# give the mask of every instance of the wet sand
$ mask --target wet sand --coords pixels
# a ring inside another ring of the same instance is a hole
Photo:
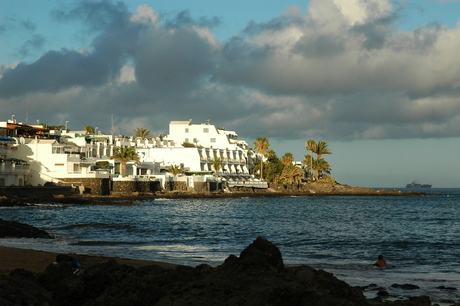
[[[54,262],[57,255],[63,253],[57,253],[27,249],[23,249],[0,246],[0,274],[8,275],[12,271],[18,268],[37,273],[45,272],[46,267]],[[83,269],[98,263],[106,262],[111,258],[115,259],[118,263],[136,267],[151,265],[158,265],[167,268],[174,268],[178,265],[168,263],[152,261],[132,259],[113,257],[92,256],[88,255],[68,254],[77,258],[81,264]]]

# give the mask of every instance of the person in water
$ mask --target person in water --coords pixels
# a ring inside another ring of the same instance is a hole
[[[389,267],[389,266],[386,261],[382,255],[380,255],[379,254],[378,259],[375,263],[374,266],[381,267]]]

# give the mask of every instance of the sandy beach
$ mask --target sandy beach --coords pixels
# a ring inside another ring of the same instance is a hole
[[[59,253],[48,252],[29,249],[23,249],[0,246],[0,274],[7,275],[12,271],[18,268],[37,273],[45,272],[46,267],[54,262],[56,257]],[[178,265],[168,263],[152,261],[131,259],[112,257],[93,256],[74,254],[68,254],[77,258],[81,264],[83,269],[92,265],[105,262],[111,258],[115,259],[118,263],[123,264],[137,268],[143,266],[154,265],[158,265],[165,268],[173,268]]]

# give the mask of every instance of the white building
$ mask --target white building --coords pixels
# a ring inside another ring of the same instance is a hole
[[[12,138],[4,136],[0,136],[0,186],[24,186],[26,178],[30,171],[30,165],[26,161],[9,157],[10,153],[13,148],[17,148],[16,144],[16,140]]]
[[[228,131],[222,128],[219,128],[209,123],[193,124],[191,119],[187,121],[171,121],[169,125],[169,133],[166,139],[173,139],[177,146],[182,146],[182,144],[192,144],[198,147],[213,148],[232,150],[242,149],[243,150],[247,150],[248,146],[245,141],[238,140],[238,135],[233,131]]]
[[[215,170],[211,164],[215,157],[221,158],[224,164],[218,175],[230,180],[249,179],[252,168],[252,158],[248,156],[248,146],[246,142],[238,139],[238,135],[233,131],[228,131],[224,129],[208,123],[204,124],[192,124],[192,120],[187,121],[171,121],[169,127],[169,134],[160,142],[151,147],[137,148],[143,161],[157,162],[166,169],[174,165],[179,166],[185,169],[185,174],[206,175],[212,174]]]
[[[214,170],[212,164],[215,157],[222,159],[223,165],[218,176],[231,180],[250,180],[254,162],[252,155],[248,155],[248,146],[246,142],[238,139],[236,132],[223,129],[211,124],[194,124],[190,121],[171,121],[169,127],[169,134],[165,137],[144,139],[133,137],[106,135],[100,132],[96,134],[89,134],[85,131],[51,131],[40,126],[25,125],[14,122],[0,123],[0,133],[10,137],[15,149],[2,151],[0,146],[0,156],[24,160],[24,165],[15,165],[17,173],[23,173],[21,177],[14,178],[10,174],[8,179],[4,177],[9,170],[4,167],[0,177],[0,185],[18,185],[25,184],[36,185],[48,182],[58,182],[62,179],[74,179],[76,183],[79,178],[102,178],[123,179],[116,178],[119,173],[119,162],[111,159],[115,148],[120,147],[135,147],[140,157],[140,163],[128,162],[127,178],[160,179],[164,182],[171,179],[172,175],[164,171],[175,166],[183,167],[185,175],[214,179]],[[24,171],[27,163],[28,170]],[[7,141],[2,146],[6,147]],[[23,166],[24,170],[18,170]]]
[[[30,164],[31,170],[26,180],[28,184],[35,185],[42,185],[47,182],[59,183],[61,179],[75,178],[77,182],[79,178],[110,178],[110,170],[100,169],[95,169],[96,163],[102,159],[94,158],[86,158],[85,147],[81,147],[70,143],[60,143],[55,139],[22,138],[20,144],[16,150],[9,155],[13,157],[25,160]]]

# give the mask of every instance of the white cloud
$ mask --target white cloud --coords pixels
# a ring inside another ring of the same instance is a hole
[[[150,7],[146,4],[142,5],[140,5],[136,10],[136,14],[131,16],[130,21],[131,19],[131,22],[147,24],[151,24],[157,26],[161,21],[160,15],[156,12]]]
[[[135,70],[133,66],[128,64],[124,66],[123,66],[120,72],[119,82],[124,83],[136,82],[135,72]]]
[[[348,22],[352,26],[359,24],[363,24],[369,21],[382,18],[386,18],[390,16],[392,12],[392,5],[390,1],[384,0],[349,0],[345,1],[341,0],[334,0],[333,2],[339,9],[342,15]]]

